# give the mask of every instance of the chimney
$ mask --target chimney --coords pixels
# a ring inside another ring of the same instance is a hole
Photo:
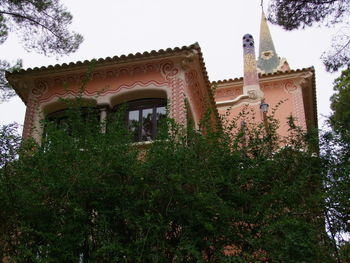
[[[250,99],[259,100],[263,99],[264,95],[260,88],[258,75],[257,70],[257,65],[255,55],[255,49],[253,36],[249,34],[245,34],[243,37],[243,48],[244,70],[244,76],[243,93],[248,95]]]

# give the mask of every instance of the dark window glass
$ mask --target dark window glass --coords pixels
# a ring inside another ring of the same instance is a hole
[[[139,114],[139,110],[131,110],[133,111],[128,111],[128,128],[130,131],[134,140],[138,140],[138,132],[140,124]]]
[[[142,99],[128,102],[126,109],[126,116],[128,128],[131,133],[132,137],[135,142],[146,141],[150,141],[156,138],[158,128],[159,128],[162,121],[166,116],[166,99]],[[118,110],[121,107],[117,106],[114,109],[114,111]]]
[[[49,122],[54,123],[57,128],[62,130],[71,135],[72,131],[72,123],[74,114],[68,110],[62,110],[49,114],[46,118]],[[83,121],[83,123],[93,125],[91,124],[98,125],[99,123],[99,118],[100,118],[98,109],[92,108],[82,108],[81,111],[81,117],[80,121]]]
[[[154,138],[153,129],[156,128],[152,126],[154,126],[153,116],[154,118],[153,108],[149,108],[147,109],[143,109],[141,110],[142,118],[141,138],[141,141],[149,141],[153,139]]]

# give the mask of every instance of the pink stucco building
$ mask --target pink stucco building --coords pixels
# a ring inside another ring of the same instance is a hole
[[[135,138],[139,141],[153,140],[158,117],[164,114],[164,107],[168,103],[170,116],[180,123],[185,123],[187,118],[191,117],[197,126],[208,106],[212,109],[212,121],[216,123],[219,115],[224,115],[228,109],[230,114],[225,118],[233,118],[241,109],[244,104],[256,109],[257,114],[262,121],[264,116],[260,109],[263,102],[273,106],[280,101],[284,101],[275,115],[281,122],[280,133],[284,134],[288,131],[285,124],[288,116],[293,115],[296,119],[298,124],[305,129],[311,126],[317,126],[315,82],[314,68],[290,69],[286,59],[278,57],[269,31],[266,18],[262,15],[258,57],[255,57],[254,39],[248,34],[243,37],[244,76],[230,79],[211,82],[208,78],[203,56],[200,47],[197,43],[179,48],[132,54],[118,57],[110,57],[102,59],[23,70],[6,75],[9,82],[27,106],[24,123],[23,138],[32,137],[39,141],[42,135],[40,120],[46,118],[64,110],[65,105],[60,101],[61,97],[68,98],[73,97],[80,91],[83,79],[90,68],[91,77],[83,91],[83,97],[100,110],[100,120],[105,119],[107,115],[123,102],[127,102],[130,106],[128,110],[128,123],[138,123],[139,130],[135,129]],[[184,107],[187,100],[188,110]]]

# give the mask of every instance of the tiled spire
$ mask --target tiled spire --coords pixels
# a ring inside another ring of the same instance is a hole
[[[263,10],[262,13],[260,29],[260,34],[259,53],[257,65],[258,69],[263,73],[271,73],[277,71],[282,65],[281,60],[276,53],[276,52],[270,32],[264,12]]]

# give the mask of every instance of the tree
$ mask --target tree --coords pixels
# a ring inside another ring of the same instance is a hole
[[[350,133],[349,118],[350,112],[350,106],[349,102],[350,96],[350,69],[343,71],[340,77],[335,80],[334,85],[334,94],[331,98],[331,103],[332,113],[328,121],[331,129],[321,135],[321,148],[328,175],[325,178],[326,201],[327,217],[326,216],[328,230],[334,240],[339,252],[339,259],[344,258],[342,262],[348,262],[348,258],[345,253],[349,250],[349,241],[346,237],[350,232],[350,191],[348,186],[350,185]]]
[[[350,126],[350,68],[342,72],[340,77],[335,80],[334,85],[334,89],[335,93],[331,96],[331,104],[332,114],[330,117],[330,123],[333,129],[339,133],[345,136],[349,136]]]
[[[9,62],[2,60],[0,60],[0,102],[9,100],[12,97],[16,95],[15,91],[9,86],[9,84],[6,79],[5,76],[6,71],[13,72],[18,70],[22,68],[22,60],[17,60],[17,62],[13,65],[12,66]]]
[[[325,210],[327,230],[333,241],[334,247],[337,254],[338,260],[337,262],[349,262],[347,261],[342,261],[341,258],[346,256],[343,252],[348,250],[349,244],[348,236],[350,232],[350,192],[349,188],[350,180],[350,173],[349,175],[350,165],[349,161],[350,155],[350,141],[348,135],[342,135],[334,131],[325,132],[321,137],[321,148],[324,161],[325,169],[328,172],[324,182],[325,194]]]
[[[287,30],[291,30],[308,27],[317,24],[325,23],[327,26],[344,21],[348,23],[348,19],[350,7],[350,2],[346,0],[296,0],[292,1],[284,0],[271,0],[269,4],[269,20],[273,23],[280,25]],[[328,71],[336,71],[341,67],[349,65],[350,51],[350,33],[346,32],[344,27],[332,40],[332,50],[323,53],[322,59]]]
[[[25,49],[28,51],[33,51],[47,55],[57,54],[58,55],[65,55],[76,51],[83,40],[82,35],[70,31],[68,28],[72,21],[72,15],[60,4],[59,0],[2,0],[0,3],[0,44],[5,42],[10,32],[16,32],[21,39]],[[0,89],[3,94],[2,99],[9,98],[15,94],[9,88],[4,76],[4,71],[17,69],[22,65],[17,62],[12,68],[7,61],[0,61]]]
[[[17,159],[17,154],[20,144],[21,139],[17,132],[19,126],[15,123],[11,123],[13,124],[4,125],[0,127],[0,157],[1,155],[0,162],[0,168],[4,167],[7,164]]]
[[[350,34],[343,29],[332,41],[333,50],[324,53],[322,58],[327,70],[331,71],[335,71],[344,66],[348,68],[342,72],[340,77],[335,80],[334,85],[334,94],[331,98],[331,105],[332,113],[328,121],[331,130],[321,133],[320,139],[320,146],[322,155],[324,162],[324,168],[327,174],[324,181],[325,191],[325,209],[326,221],[328,232],[331,236],[337,253],[338,262],[341,262],[342,255],[342,251],[346,251],[349,245],[348,241],[343,237],[349,234],[350,228],[349,224],[350,220],[350,193],[349,189],[350,179],[350,166],[349,162],[350,158],[350,102],[350,71],[349,67],[350,49]],[[341,0],[319,1],[320,0],[296,1],[272,0],[270,3],[270,13],[269,17],[272,22],[280,25],[289,30],[300,28],[323,22],[329,25],[340,22],[349,17],[350,1]],[[341,248],[339,252],[339,244]]]
[[[83,39],[81,35],[68,30],[68,27],[72,21],[72,15],[60,4],[59,0],[3,0],[0,4],[0,44],[4,43],[8,36],[10,29],[15,30],[21,38],[25,48],[29,51],[34,51],[45,54],[53,54],[64,55],[70,53],[75,52],[81,43]]]
[[[204,120],[199,131],[192,129],[190,122],[185,129],[168,120],[154,142],[147,148],[130,143],[130,138],[124,124],[124,112],[108,119],[106,133],[102,133],[93,110],[87,116],[85,104],[83,109],[73,106],[67,111],[70,120],[69,133],[50,122],[45,123],[45,134],[41,146],[27,140],[19,152],[20,158],[5,165],[0,171],[0,256],[16,262],[224,262],[328,262],[328,250],[323,233],[323,205],[321,161],[307,145],[306,135],[292,124],[289,137],[281,138],[276,134],[278,123],[270,117],[266,124],[255,124],[245,111],[232,123],[227,123],[223,129],[213,129]],[[243,119],[246,124],[244,130],[237,126]],[[278,150],[282,141],[288,146]]]

